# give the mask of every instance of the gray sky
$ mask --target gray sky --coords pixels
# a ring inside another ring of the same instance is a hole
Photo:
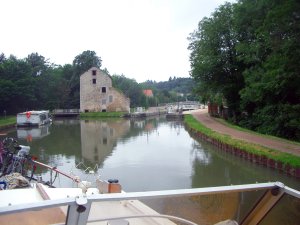
[[[0,0],[1,29],[0,42],[0,53],[3,52],[7,56],[12,54],[19,58],[25,58],[29,53],[37,52],[53,63],[61,65],[71,63],[76,56],[86,50],[95,51],[102,60],[102,68],[106,67],[111,74],[122,74],[139,82],[147,80],[166,81],[170,76],[183,77],[188,77],[190,68],[187,36],[197,28],[198,22],[205,16],[210,16],[215,9],[226,0],[100,0]]]

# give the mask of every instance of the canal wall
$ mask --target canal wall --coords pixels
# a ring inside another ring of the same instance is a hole
[[[277,170],[286,174],[290,176],[294,176],[295,177],[300,178],[300,168],[298,167],[294,167],[288,164],[285,164],[280,161],[269,158],[268,157],[264,155],[260,155],[248,152],[244,150],[220,141],[213,138],[197,130],[186,125],[187,130],[198,138],[199,138],[215,146],[219,149],[226,152],[259,165]]]

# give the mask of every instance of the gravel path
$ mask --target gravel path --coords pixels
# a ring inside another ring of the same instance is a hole
[[[219,133],[230,135],[232,138],[237,139],[243,140],[250,143],[254,143],[257,144],[284,152],[290,153],[294,155],[300,156],[300,145],[298,145],[282,141],[275,139],[264,137],[250,133],[237,130],[229,127],[219,122],[212,117],[210,117],[207,111],[207,109],[200,109],[202,110],[198,110],[190,111],[189,114],[191,114],[200,122],[207,127]]]

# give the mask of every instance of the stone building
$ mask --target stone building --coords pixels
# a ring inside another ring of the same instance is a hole
[[[124,94],[112,87],[112,81],[111,77],[101,70],[95,67],[92,67],[87,71],[80,76],[80,112],[116,112],[120,111],[125,112],[130,112],[130,99],[125,96]]]

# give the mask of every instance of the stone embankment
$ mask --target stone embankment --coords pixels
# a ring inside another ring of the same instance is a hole
[[[210,117],[206,109],[204,110],[198,110],[192,111],[188,114],[192,114],[200,123],[214,131],[223,134],[229,135],[231,138],[240,140],[257,145],[259,145],[279,151],[288,153],[300,157],[300,145],[294,144],[292,143],[257,135],[253,133],[244,132],[227,126],[219,122],[215,118]],[[190,131],[202,139],[216,146],[220,149],[227,152],[250,161],[257,164],[279,170],[293,176],[300,178],[300,168],[294,168],[288,164],[283,164],[282,162],[271,159],[264,155],[258,155],[248,152],[213,139],[205,134],[193,129]]]

